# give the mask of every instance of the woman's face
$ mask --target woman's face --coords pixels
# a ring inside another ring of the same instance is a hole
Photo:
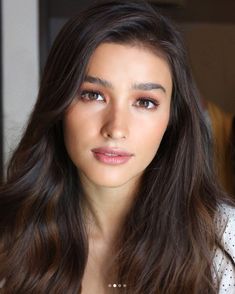
[[[172,80],[169,65],[165,60],[148,49],[142,47],[109,43],[103,43],[95,50],[87,66],[86,77],[76,98],[70,106],[64,118],[64,138],[67,151],[71,159],[78,169],[80,176],[96,186],[109,187],[118,187],[138,181],[141,176],[156,154],[169,121],[170,105],[172,90]]]

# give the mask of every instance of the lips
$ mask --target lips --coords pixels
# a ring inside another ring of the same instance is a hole
[[[92,152],[97,153],[104,154],[108,156],[121,156],[125,157],[129,156],[133,156],[133,154],[127,152],[120,149],[107,147],[102,147],[98,148],[92,149]]]
[[[104,164],[113,165],[123,164],[130,160],[130,158],[135,154],[132,154],[123,150],[117,148],[103,147],[99,147],[101,148],[97,148],[90,150],[92,151],[95,158],[96,159],[100,162]]]

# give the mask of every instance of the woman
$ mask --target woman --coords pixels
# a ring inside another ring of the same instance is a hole
[[[0,275],[5,293],[110,293],[115,292],[135,294],[180,293],[232,293],[234,286],[234,233],[230,230],[234,222],[234,209],[217,186],[212,170],[208,137],[197,93],[187,64],[185,51],[179,34],[169,21],[144,2],[128,1],[114,1],[93,6],[68,22],[59,34],[49,55],[41,83],[38,99],[23,137],[9,164],[7,180],[1,190],[0,207],[1,238]]]

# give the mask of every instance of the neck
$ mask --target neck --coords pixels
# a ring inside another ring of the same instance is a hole
[[[131,207],[136,193],[138,184],[137,180],[134,180],[130,183],[117,187],[103,187],[97,186],[88,181],[88,179],[84,177],[81,177],[81,181],[83,185],[83,189],[85,195],[83,204],[85,216],[85,221],[87,226],[89,238],[97,240],[102,240],[108,243],[113,243],[118,236],[121,231],[125,218]]]

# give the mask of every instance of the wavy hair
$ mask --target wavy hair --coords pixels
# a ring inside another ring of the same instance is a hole
[[[235,116],[234,116],[232,121],[231,136],[231,153],[232,170],[233,185],[233,190],[235,194]]]
[[[6,180],[0,191],[0,280],[5,280],[4,293],[46,293],[67,294],[82,293],[82,281],[88,257],[88,239],[81,202],[83,194],[76,167],[68,156],[64,143],[62,123],[65,112],[77,94],[84,77],[90,56],[101,43],[110,42],[121,44],[139,44],[157,52],[163,53],[169,64],[172,73],[173,87],[169,124],[156,155],[144,172],[140,189],[136,194],[133,204],[125,220],[113,264],[118,282],[127,284],[126,288],[118,289],[120,293],[143,294],[216,293],[216,285],[213,281],[212,274],[213,248],[220,245],[216,233],[214,220],[219,203],[226,198],[217,186],[211,167],[210,142],[200,105],[198,94],[191,75],[184,46],[180,35],[174,25],[151,5],[141,1],[126,1],[122,0],[96,4],[69,20],[57,37],[50,52],[41,81],[38,98],[22,138],[9,163]]]

